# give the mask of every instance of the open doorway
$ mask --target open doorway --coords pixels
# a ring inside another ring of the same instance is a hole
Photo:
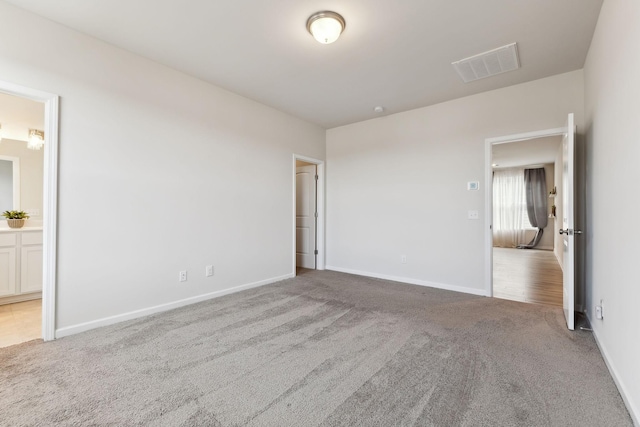
[[[29,133],[43,132],[44,124],[44,107],[42,103],[11,95],[0,93],[0,122],[2,129],[0,144],[0,211],[3,215],[0,221],[0,348],[32,340],[42,338],[42,250],[43,230],[42,226],[44,153],[38,136]],[[25,219],[9,219],[21,217]]]
[[[7,158],[15,158],[13,179],[18,185],[11,184],[11,190],[17,197],[12,196],[11,206],[1,206],[2,211],[16,211],[8,216],[27,215],[25,222],[0,219],[0,334],[4,340],[0,340],[0,345],[4,346],[39,338],[49,341],[55,338],[55,292],[57,183],[58,97],[52,94],[0,81],[0,133],[0,150],[6,150]]]
[[[320,270],[324,269],[323,245],[324,241],[323,212],[324,201],[323,180],[324,165],[322,161],[300,156],[294,155],[294,267],[295,276],[311,270]]]
[[[497,298],[563,307],[562,240],[558,233],[561,223],[556,219],[561,216],[562,204],[556,202],[562,198],[563,167],[562,135],[552,130],[540,135],[521,139],[497,141],[491,144],[491,176],[489,182],[492,188],[490,201],[492,214],[491,223],[492,295]]]

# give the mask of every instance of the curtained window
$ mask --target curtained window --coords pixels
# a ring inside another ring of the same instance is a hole
[[[535,228],[530,224],[527,208],[524,173],[524,168],[511,168],[495,170],[493,174],[493,236],[494,246],[503,247],[516,247],[524,242],[525,234],[525,230]]]

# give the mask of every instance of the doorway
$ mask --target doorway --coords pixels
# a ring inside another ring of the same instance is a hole
[[[293,271],[295,276],[311,270],[324,270],[324,162],[319,160],[297,155],[293,156],[293,251]]]
[[[562,189],[562,137],[566,132],[566,127],[488,139],[486,139],[486,223],[487,295],[524,302],[563,306],[563,281],[561,239],[556,238],[559,225],[555,219],[561,214],[556,200],[558,189]],[[547,176],[545,194],[545,221],[537,228],[530,224],[525,192],[524,169],[542,169],[542,175]],[[493,213],[504,205],[509,214],[506,218],[495,218]],[[496,185],[501,185],[500,189],[494,191],[496,171],[501,176]],[[534,239],[535,233],[543,233]],[[512,189],[519,188],[520,194]],[[513,195],[505,199],[505,194]]]
[[[20,256],[7,257],[8,265],[12,266],[15,273],[13,277],[8,276],[7,284],[19,278],[20,282],[16,287],[23,295],[11,295],[24,301],[30,295],[35,295],[41,285],[41,300],[32,300],[11,311],[13,317],[28,316],[37,310],[41,316],[41,321],[33,325],[44,341],[55,340],[55,297],[57,217],[58,137],[58,126],[59,120],[58,111],[59,99],[56,95],[6,82],[0,81],[0,95],[15,97],[20,100],[37,103],[43,111],[43,121],[39,129],[40,141],[30,139],[31,130],[26,127],[26,141],[20,136],[22,131],[21,127],[25,123],[16,123],[10,116],[5,124],[0,117],[0,123],[3,127],[3,138],[28,144],[34,151],[40,148],[42,167],[39,178],[41,185],[40,199],[42,208],[23,205],[28,201],[22,198],[20,204],[14,210],[30,210],[26,213],[34,219],[31,229],[23,228],[20,234],[9,231],[4,233],[7,237],[4,242],[6,250]],[[24,171],[26,164],[22,161],[20,170]],[[18,259],[23,261],[18,265]]]
[[[556,197],[562,189],[562,139],[558,135],[492,145],[493,229],[493,296],[497,298],[563,307],[562,282],[562,252],[561,239],[556,230],[556,217],[563,206],[556,206]]]

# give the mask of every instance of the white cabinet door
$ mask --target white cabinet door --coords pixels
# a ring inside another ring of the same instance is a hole
[[[5,296],[14,295],[16,292],[16,251],[15,247],[7,248],[0,247],[0,296]]]
[[[21,293],[37,292],[42,290],[43,264],[43,251],[42,246],[26,246],[21,248],[21,266],[20,289]]]

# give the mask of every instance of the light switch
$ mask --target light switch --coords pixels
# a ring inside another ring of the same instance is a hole
[[[468,219],[471,220],[478,220],[479,218],[479,212],[476,210],[469,210],[468,213]]]

